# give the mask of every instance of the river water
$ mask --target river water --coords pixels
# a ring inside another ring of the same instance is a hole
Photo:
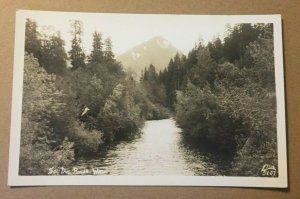
[[[146,121],[145,125],[140,136],[130,141],[125,141],[113,146],[108,147],[103,153],[103,151],[98,156],[91,159],[79,160],[72,166],[79,170],[96,170],[98,175],[142,175],[146,176],[155,175],[193,176],[198,175],[222,175],[218,158],[194,149],[188,145],[184,144],[181,135],[181,129],[177,127],[175,121],[172,119],[160,120]]]

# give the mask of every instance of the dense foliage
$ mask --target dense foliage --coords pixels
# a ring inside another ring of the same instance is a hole
[[[260,175],[260,170],[264,164],[277,165],[276,130],[276,106],[275,87],[272,27],[268,24],[259,26],[245,25],[237,25],[225,39],[224,45],[218,39],[212,48],[211,44],[206,46],[200,45],[193,49],[186,62],[193,64],[188,67],[186,75],[188,79],[187,86],[182,89],[177,90],[175,107],[176,111],[176,119],[179,125],[184,131],[184,135],[209,142],[222,152],[229,151],[234,153],[235,158],[232,164],[232,170],[230,175],[245,175],[256,176]],[[241,45],[239,53],[233,54],[228,58],[224,50],[224,56],[220,56],[222,49],[227,46],[234,45],[237,39],[249,42],[244,43],[238,42]],[[255,34],[250,34],[249,28],[254,29]],[[248,37],[252,39],[247,40]]]
[[[92,155],[97,152],[101,145],[120,140],[132,138],[139,132],[144,120],[141,112],[145,99],[139,96],[140,92],[134,80],[124,72],[122,66],[114,58],[111,40],[106,38],[103,46],[101,33],[94,33],[93,48],[87,62],[81,46],[82,25],[80,21],[71,22],[72,48],[69,53],[71,61],[71,66],[66,66],[67,56],[64,47],[64,42],[60,37],[59,32],[54,35],[46,35],[42,37],[38,31],[36,23],[28,19],[26,26],[25,51],[30,54],[25,54],[24,73],[24,87],[21,141],[20,170],[20,175],[31,175],[46,174],[50,167],[67,166],[80,156]]]
[[[29,175],[46,174],[46,169],[55,166],[61,166],[70,164],[74,158],[74,152],[73,147],[74,143],[69,141],[68,137],[61,134],[52,127],[53,122],[62,121],[61,114],[62,116],[66,104],[62,101],[63,93],[55,87],[55,76],[47,74],[45,70],[39,66],[36,59],[29,55],[25,55],[24,66],[24,76],[22,122],[21,144],[20,157],[20,175]]]
[[[152,64],[142,72],[142,76],[140,80],[140,91],[143,98],[141,101],[142,105],[142,113],[143,117],[149,120],[154,119],[162,119],[169,118],[169,111],[166,106],[166,90],[163,84],[159,80],[159,76],[154,66]]]
[[[41,35],[35,22],[29,19],[26,21],[24,79],[20,166],[20,174],[25,175],[45,174],[50,167],[66,166],[79,157],[98,153],[100,146],[113,142],[134,138],[139,132],[145,120],[169,118],[172,114],[182,129],[183,136],[208,143],[219,152],[232,154],[233,159],[230,172],[226,175],[240,175],[259,176],[263,164],[277,165],[276,116],[276,107],[273,36],[272,24],[240,24],[228,28],[226,36],[223,41],[218,38],[206,45],[199,43],[191,50],[187,56],[177,53],[163,71],[156,71],[155,66],[151,65],[143,70],[139,83],[125,72],[121,64],[115,60],[111,38],[103,39],[101,32],[94,32],[91,54],[86,55],[82,46],[83,24],[79,21],[71,21],[72,46],[67,55],[64,47],[65,43],[61,38],[59,32],[49,35]]]

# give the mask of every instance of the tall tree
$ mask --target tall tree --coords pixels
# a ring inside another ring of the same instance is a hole
[[[27,18],[26,21],[25,41],[25,52],[26,50],[29,54],[33,54],[34,57],[38,59],[40,58],[41,54],[41,42],[39,38],[40,34],[37,29],[37,24],[36,22],[32,20]]]
[[[208,47],[210,52],[211,58],[215,60],[215,61],[219,63],[222,57],[224,56],[223,47],[222,40],[221,42],[220,38],[215,39],[213,42],[209,42],[208,44]]]
[[[61,37],[60,32],[57,32],[57,33],[50,36],[49,38],[45,37],[45,38],[42,42],[42,52],[40,60],[41,65],[43,66],[48,73],[53,73],[57,75],[63,75],[66,69],[66,64],[67,54],[64,47],[65,43],[63,39]]]
[[[205,87],[206,85],[210,85],[212,86],[214,81],[216,77],[216,69],[217,65],[215,61],[211,58],[210,53],[208,47],[205,46],[201,44],[199,44],[197,51],[197,63],[189,70],[188,75],[189,73],[189,78],[194,85],[201,87]]]
[[[167,71],[166,81],[166,85],[165,83],[166,90],[167,102],[166,102],[168,107],[172,109],[175,107],[173,107],[175,100],[176,102],[176,73],[177,73],[175,60],[171,59],[168,65]]]
[[[144,71],[143,79],[144,81],[148,81],[150,83],[157,83],[158,77],[156,70],[154,65],[150,64],[149,68],[145,68],[145,73]]]
[[[75,20],[71,22],[71,29],[72,27],[71,33],[73,37],[71,43],[72,41],[72,47],[70,51],[69,52],[70,57],[72,66],[74,66],[71,68],[75,69],[79,67],[84,67],[85,65],[85,54],[82,48],[82,40],[81,38],[83,34],[83,27],[82,22],[78,20]]]
[[[175,89],[178,90],[179,90],[180,86],[181,72],[181,58],[179,54],[180,53],[177,53],[174,58],[174,68],[175,72],[174,75],[173,79],[174,77]]]
[[[92,43],[93,48],[90,55],[89,59],[89,63],[102,63],[103,61],[104,56],[103,53],[103,49],[102,34],[99,32],[95,31],[93,35],[93,45]]]
[[[258,38],[259,34],[258,28],[250,24],[244,23],[246,24],[240,24],[235,26],[231,29],[228,30],[228,35],[224,40],[224,56],[231,62],[238,61],[243,58],[243,56],[246,50],[246,46],[251,42],[255,41]]]
[[[253,61],[252,65],[249,69],[248,71],[249,73],[250,71],[249,76],[253,78],[253,81],[258,82],[259,82],[261,86],[268,89],[273,92],[275,92],[275,83],[274,62],[274,58],[273,33],[272,26],[266,25],[263,30],[263,33],[259,36],[257,40],[249,44],[249,45],[247,49]]]
[[[110,38],[108,37],[105,41],[105,47],[104,54],[104,58],[106,62],[113,62],[114,60],[114,53],[112,51],[112,42]]]

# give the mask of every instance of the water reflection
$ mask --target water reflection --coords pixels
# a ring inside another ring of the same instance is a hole
[[[142,131],[141,136],[130,141],[125,141],[113,146],[107,146],[98,156],[91,159],[79,160],[72,166],[81,169],[96,169],[100,175],[142,175],[146,176],[153,175],[182,175],[186,176],[199,175],[224,175],[220,171],[224,170],[224,163],[221,159],[206,152],[201,151],[200,148],[192,144],[188,144],[182,137],[180,128],[176,127],[175,121],[171,119],[164,119],[166,120],[147,121]]]
[[[213,176],[228,175],[231,165],[233,154],[229,152],[224,152],[213,149],[212,146],[205,142],[202,142],[198,140],[194,140],[187,138],[182,138],[180,144],[182,150],[185,155],[184,156],[188,165],[193,171],[195,176]]]

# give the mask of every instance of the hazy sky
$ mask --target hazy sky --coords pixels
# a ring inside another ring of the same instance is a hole
[[[34,12],[27,15],[30,18],[34,19],[40,27],[45,26],[52,26],[52,28],[61,32],[61,36],[66,42],[66,49],[69,50],[71,37],[70,32],[70,21],[75,19],[83,21],[84,36],[83,34],[83,46],[88,53],[90,51],[92,43],[92,35],[95,30],[100,31],[104,37],[111,37],[113,44],[113,50],[116,55],[120,54],[141,43],[159,35],[170,41],[178,50],[186,54],[193,48],[196,42],[200,39],[205,43],[211,40],[217,36],[223,38],[226,24],[233,24],[241,20],[237,17],[216,16],[202,15],[159,15],[137,14],[96,14],[86,13],[80,14],[76,13],[56,12]]]

